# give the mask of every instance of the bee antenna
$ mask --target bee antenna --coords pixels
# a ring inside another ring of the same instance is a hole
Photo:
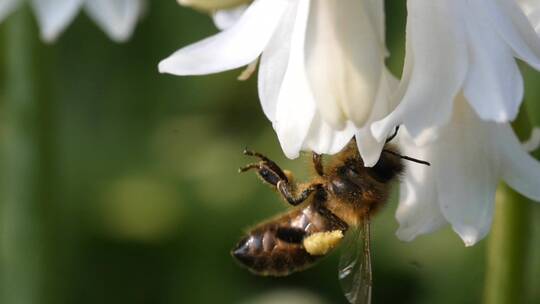
[[[401,155],[400,157],[403,159],[420,164],[428,166],[431,166],[431,163],[427,161],[421,160],[414,158],[406,156]]]
[[[400,128],[399,124],[398,126],[396,126],[393,134],[389,137],[387,139],[385,143],[388,143],[394,139],[397,135]]]
[[[390,150],[385,149],[382,151],[396,156],[402,159],[406,160],[420,164],[428,166],[432,166],[431,165],[429,162],[422,160],[403,155],[400,154]]]

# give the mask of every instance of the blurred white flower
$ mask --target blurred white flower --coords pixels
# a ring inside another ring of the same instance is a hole
[[[219,27],[225,29],[216,35],[179,50],[159,64],[159,71],[179,75],[198,75],[220,72],[248,65],[260,57],[259,76],[259,94],[264,112],[273,125],[285,153],[290,158],[296,158],[301,150],[312,150],[319,153],[333,154],[339,152],[356,134],[360,151],[367,165],[372,166],[378,159],[382,144],[374,140],[368,127],[370,123],[385,116],[390,109],[388,91],[394,80],[385,69],[384,60],[386,53],[384,34],[384,13],[382,0],[256,0],[244,10],[218,13],[214,17]]]
[[[143,10],[144,0],[0,0],[0,22],[4,21],[6,17],[22,4],[28,2],[35,12],[40,28],[41,36],[44,41],[49,42],[55,41],[58,37],[68,26],[83,7],[90,18],[94,20],[107,34],[111,39],[117,42],[124,42],[130,37],[139,18]]]
[[[437,136],[434,126],[442,126],[450,120],[456,96],[462,93],[480,118],[487,121],[507,122],[516,118],[523,96],[523,80],[515,58],[522,60],[536,69],[540,69],[540,39],[536,31],[540,32],[540,0],[408,0],[407,34],[405,68],[397,96],[401,101],[392,113],[372,126],[373,135],[382,142],[396,125],[404,124],[418,143],[425,142]]]
[[[276,289],[257,296],[244,301],[240,304],[323,304],[328,303],[316,294],[312,293],[308,291],[291,289]]]
[[[406,131],[399,136],[403,154],[411,155],[432,162],[430,167],[409,163],[401,186],[400,201],[396,216],[400,226],[397,234],[400,239],[409,241],[422,234],[429,233],[449,222],[453,229],[463,240],[467,246],[471,246],[483,238],[489,232],[493,216],[495,193],[501,180],[523,195],[535,201],[540,201],[540,163],[530,156],[519,141],[508,123],[487,122],[481,119],[461,94],[455,101],[453,116],[448,124],[436,131],[440,134],[437,139],[423,146],[416,145]]]

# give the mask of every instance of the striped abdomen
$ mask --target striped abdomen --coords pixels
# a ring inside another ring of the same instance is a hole
[[[306,240],[313,239],[313,236],[322,235],[326,232],[337,231],[345,232],[347,225],[338,219],[334,219],[321,215],[321,208],[315,208],[314,203],[302,208],[293,210],[274,220],[259,225],[250,231],[247,236],[242,239],[232,251],[232,255],[243,265],[255,274],[269,276],[284,276],[294,272],[303,270],[314,264],[323,254],[311,254],[307,251],[314,253],[312,249],[306,250],[304,245]]]

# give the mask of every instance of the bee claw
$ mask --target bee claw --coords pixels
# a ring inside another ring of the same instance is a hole
[[[259,158],[263,160],[266,160],[266,157],[265,157],[259,153],[258,153],[254,151],[250,150],[246,147],[243,151],[243,154],[247,156],[254,156]]]

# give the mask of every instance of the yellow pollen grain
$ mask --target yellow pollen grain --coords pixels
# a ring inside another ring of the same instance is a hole
[[[315,233],[305,238],[303,242],[304,247],[307,252],[311,255],[315,256],[324,255],[337,246],[343,237],[343,231],[339,230],[328,232],[323,232]]]

